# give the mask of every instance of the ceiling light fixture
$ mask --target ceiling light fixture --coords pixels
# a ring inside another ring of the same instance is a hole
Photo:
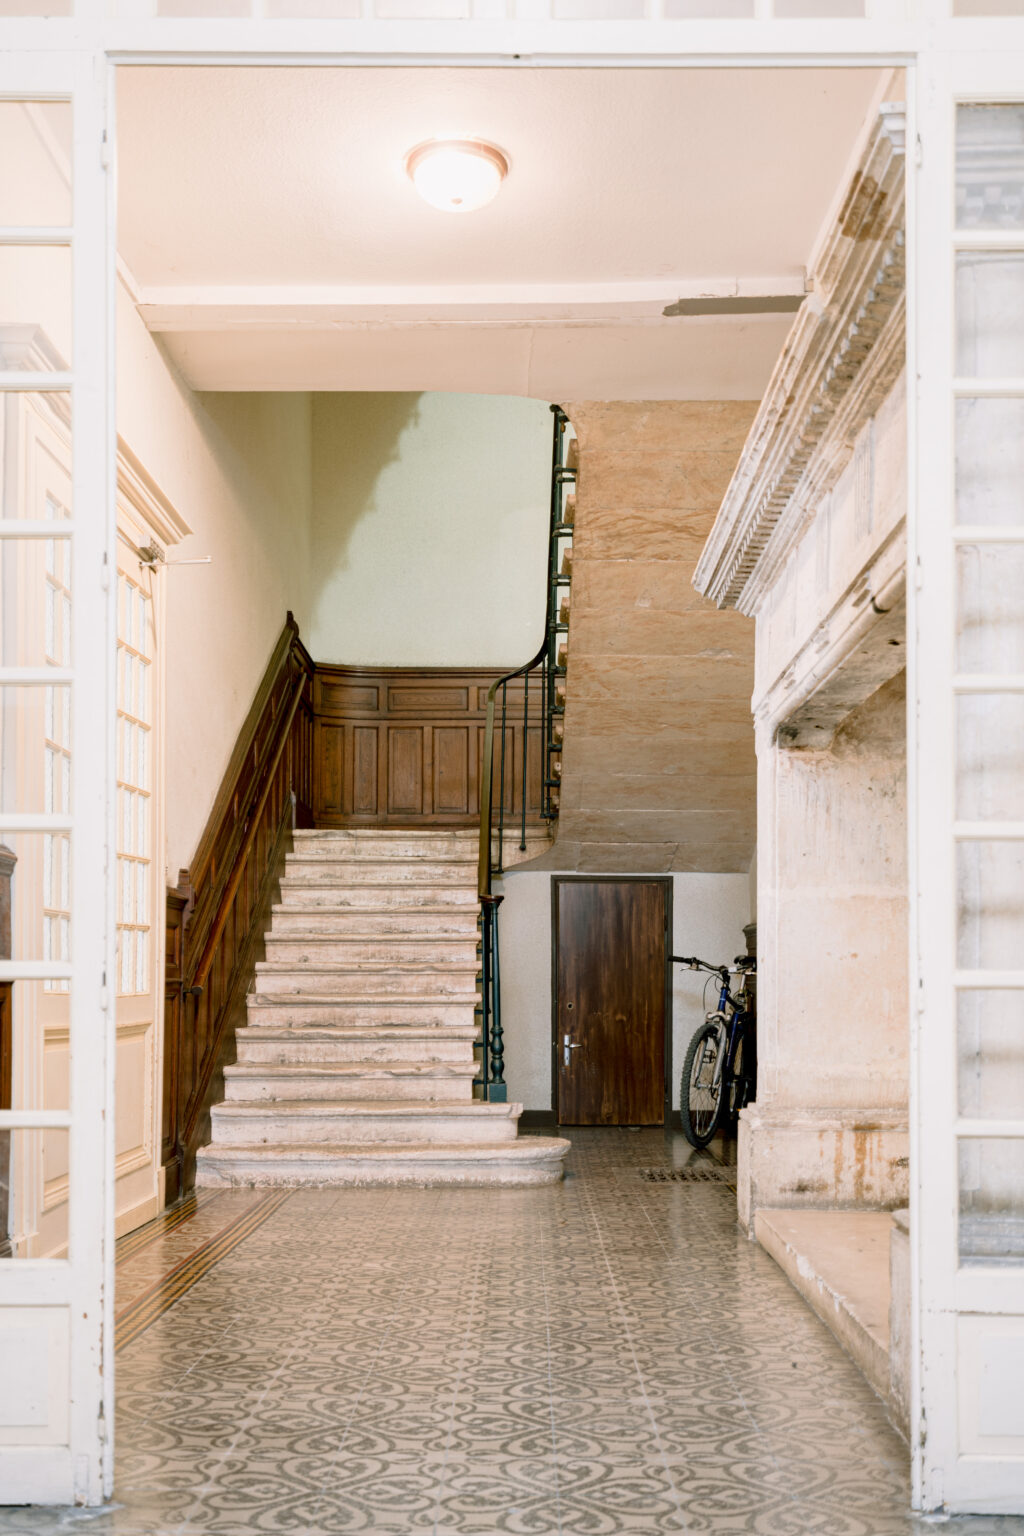
[[[509,169],[509,159],[502,150],[482,140],[473,138],[427,140],[410,150],[405,161],[407,171],[418,193],[432,206],[444,211],[463,213],[482,208],[495,197]]]

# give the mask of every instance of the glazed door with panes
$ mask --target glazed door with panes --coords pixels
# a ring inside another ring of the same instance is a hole
[[[926,1510],[1024,1513],[1024,53],[964,53],[930,56],[921,70],[917,100],[920,141],[909,298],[916,375],[908,561],[910,570],[909,675],[913,1029],[912,1160],[915,1182],[912,1228],[915,1328],[913,1448],[916,1502]]]
[[[91,56],[58,53],[51,37],[38,53],[0,50],[0,971],[2,1038],[0,1125],[0,1504],[96,1503],[112,1486],[112,1296],[106,1284],[113,1225],[108,1191],[112,1186],[114,948],[113,865],[114,735],[112,299],[114,270],[103,145],[106,128],[106,74]]]
[[[154,568],[143,563],[138,551],[154,542],[151,530],[121,500],[118,510],[117,636],[117,788],[116,799],[117,901],[117,998],[116,1229],[119,1236],[156,1214],[159,1170],[157,1113],[160,1058],[157,1000],[162,990],[155,913],[159,912],[157,845],[160,755],[158,749],[161,696],[157,643],[159,596]]]

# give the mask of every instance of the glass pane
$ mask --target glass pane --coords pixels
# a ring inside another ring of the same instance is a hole
[[[326,19],[337,18],[352,19],[362,14],[360,0],[267,0],[266,13],[271,18],[317,18]]]
[[[957,874],[958,916],[957,963],[968,969],[1024,969],[1024,842],[994,840],[963,842],[957,847]]]
[[[961,1115],[974,1118],[1013,1118],[1024,1114],[1024,992],[999,990],[962,992],[958,998],[959,1110]]]
[[[1024,1140],[994,1139],[964,1139],[959,1146],[960,1215],[960,1254],[962,1259],[987,1262],[1024,1263]]]
[[[64,227],[71,224],[71,175],[72,109],[69,102],[7,102],[0,102],[0,226]],[[10,0],[0,0],[0,15],[71,14],[71,0]]]
[[[158,0],[157,15],[163,17],[194,17],[215,18],[248,17],[251,11],[250,0]]]
[[[64,391],[46,392],[6,392],[0,398],[0,519],[62,522],[71,515],[71,395]]]
[[[30,371],[65,371],[70,365],[72,341],[71,307],[72,275],[71,249],[65,246],[24,246],[0,244],[0,293],[3,297],[0,312],[0,368]]]
[[[1024,604],[1020,601],[1024,587],[1024,546],[994,545],[961,545],[957,551],[958,607],[957,663],[959,670],[967,672],[1024,672]]]
[[[750,18],[754,15],[753,0],[665,0],[664,13],[666,19],[708,18],[717,19]]]
[[[644,0],[554,0],[552,11],[555,20],[595,20],[642,19],[644,15]]]
[[[1024,252],[962,252],[956,257],[957,372],[962,377],[1024,377]]]
[[[71,661],[71,539],[65,538],[46,539],[0,539],[0,665],[7,667],[67,667]],[[4,690],[7,718],[18,706],[16,690]],[[20,707],[30,709],[31,694],[27,694]]]
[[[0,903],[8,892],[10,933],[8,958],[38,961],[69,962],[71,957],[70,891],[71,871],[71,839],[68,833],[8,833],[3,834],[3,856],[0,865]],[[45,983],[48,990],[64,991],[69,983],[59,980]]]
[[[67,1256],[67,1213],[69,1133],[65,1130],[33,1129],[0,1131],[0,1259],[17,1259]]]
[[[774,15],[778,18],[814,18],[861,17],[865,14],[863,0],[775,0]]]
[[[73,15],[73,0],[0,0],[0,16],[36,17],[68,17]]]
[[[968,820],[1001,819],[1024,819],[1024,695],[961,695],[957,700],[957,817]]]
[[[23,812],[69,814],[71,807],[71,688],[63,686],[0,687],[0,810],[9,813]]]
[[[953,0],[952,14],[956,17],[978,17],[1017,16],[1024,15],[1024,0]]]
[[[1024,228],[1024,104],[1008,105],[963,105],[957,111],[957,222],[960,229],[979,229]],[[954,14],[1024,14],[1024,0],[972,0],[979,8],[964,12],[964,0],[959,0]]]
[[[956,465],[957,519],[962,524],[991,525],[1019,525],[1024,523],[1024,399],[997,398],[993,399],[959,399],[956,406]]]

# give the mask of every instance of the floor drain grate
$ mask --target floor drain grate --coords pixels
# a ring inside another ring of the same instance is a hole
[[[640,1178],[646,1182],[655,1183],[733,1183],[736,1172],[735,1168],[722,1165],[701,1164],[679,1167],[655,1167],[638,1169]]]

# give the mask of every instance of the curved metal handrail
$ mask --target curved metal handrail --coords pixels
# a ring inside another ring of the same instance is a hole
[[[530,661],[498,678],[489,687],[486,708],[484,743],[482,762],[482,781],[480,787],[480,828],[478,862],[478,894],[481,902],[491,899],[493,873],[491,851],[493,828],[493,749],[497,691],[520,676],[525,676],[543,663],[548,653],[548,638],[545,632],[545,638],[539,650]]]
[[[550,820],[555,813],[550,792],[552,787],[550,753],[553,737],[552,717],[557,707],[555,679],[559,671],[557,641],[557,590],[564,578],[557,570],[559,541],[571,535],[571,528],[562,523],[562,493],[566,480],[576,476],[562,461],[561,451],[568,419],[559,406],[552,406],[555,422],[552,455],[551,519],[549,529],[548,565],[543,642],[531,659],[495,680],[488,689],[479,793],[480,817],[478,867],[481,985],[480,1028],[480,1084],[485,1099],[504,1100],[506,1095],[499,973],[498,910],[503,898],[493,891],[493,876],[504,868],[505,774],[508,685],[520,678],[524,679],[521,806],[521,849],[526,850],[526,835],[530,722],[530,675],[539,670],[543,683],[541,703],[541,817]],[[497,701],[500,691],[502,700],[497,865],[494,859],[494,768]]]

